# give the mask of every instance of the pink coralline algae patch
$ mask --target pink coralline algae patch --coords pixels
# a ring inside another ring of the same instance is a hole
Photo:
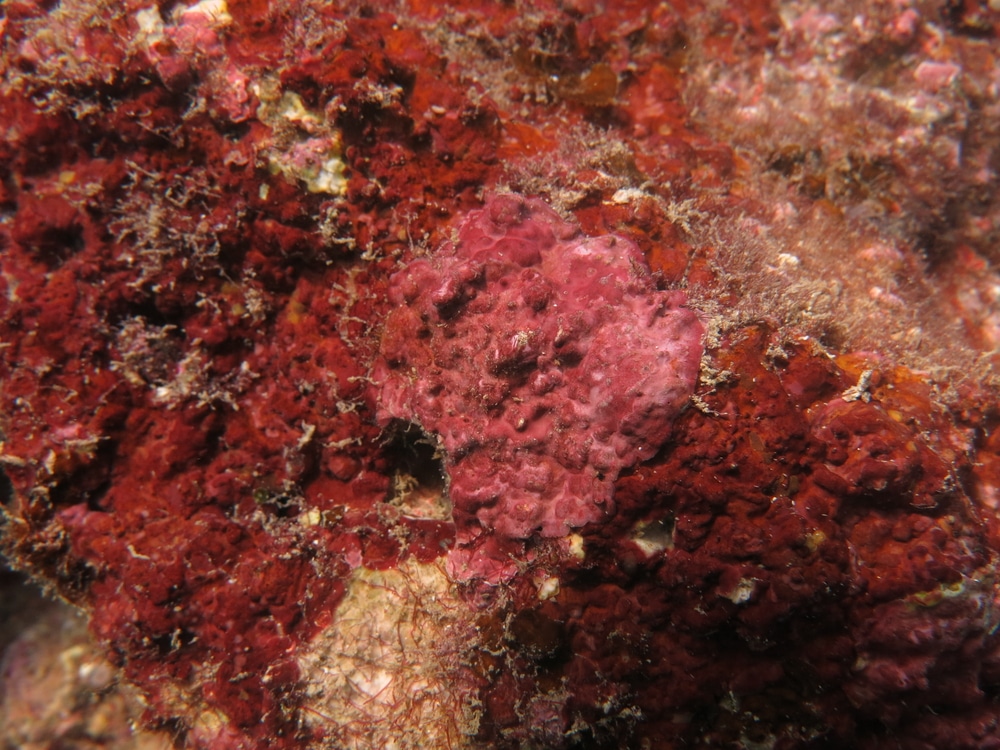
[[[444,451],[460,542],[485,531],[518,540],[540,530],[543,536],[556,537],[612,514],[613,483],[621,470],[655,454],[671,433],[672,423],[692,393],[701,357],[703,327],[680,291],[659,291],[640,251],[632,242],[612,235],[588,239],[541,201],[504,193],[488,200],[484,209],[472,212],[460,227],[456,240],[392,276],[389,294],[395,309],[388,317],[374,377],[381,383],[380,424],[403,419],[438,437]]]

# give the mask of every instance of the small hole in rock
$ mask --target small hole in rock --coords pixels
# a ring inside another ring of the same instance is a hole
[[[444,462],[445,456],[438,437],[425,431],[417,424],[401,420],[395,420],[385,429],[384,453],[393,472],[388,501],[405,515],[413,518],[443,520],[451,520],[452,507],[448,492],[449,481]]]

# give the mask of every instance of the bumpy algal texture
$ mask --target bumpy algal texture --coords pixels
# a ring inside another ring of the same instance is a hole
[[[374,379],[382,384],[378,416],[384,426],[397,419],[415,422],[441,441],[450,478],[450,494],[462,542],[484,533],[524,539],[539,530],[547,537],[562,536],[583,525],[613,515],[613,484],[622,469],[652,456],[670,435],[673,421],[691,395],[699,367],[703,329],[694,313],[684,307],[684,293],[658,291],[642,254],[632,242],[613,235],[588,239],[541,201],[508,194],[493,197],[461,225],[457,239],[429,258],[416,261],[392,278],[388,295],[395,308],[387,319]]]
[[[1000,8],[977,0],[685,0],[681,2],[347,0],[6,0],[0,4],[0,494],[4,507],[3,549],[12,562],[85,611],[93,639],[120,674],[89,670],[62,638],[19,637],[0,677],[0,707],[1,747],[111,744],[118,701],[103,691],[117,677],[142,693],[145,723],[181,747],[210,750],[488,750],[617,748],[976,750],[1000,746],[1000,161]],[[707,330],[691,407],[674,414],[690,386],[689,362],[660,333],[696,341],[694,320],[666,289],[682,289]],[[609,256],[618,285],[546,268],[565,258],[586,266]],[[574,306],[592,330],[558,346],[558,310]],[[439,277],[472,261],[465,253],[485,255],[481,275],[450,287]],[[555,239],[530,265],[531,243],[509,241],[532,228]],[[67,680],[24,685],[36,665],[59,664]],[[513,214],[487,195],[508,193],[533,197]],[[551,376],[561,383],[532,401],[531,383]],[[530,488],[532,459],[552,472]],[[640,269],[632,242],[655,274],[655,287]]]

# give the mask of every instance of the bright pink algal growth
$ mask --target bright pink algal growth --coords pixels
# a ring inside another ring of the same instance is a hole
[[[673,421],[692,393],[701,357],[703,327],[680,291],[659,291],[638,247],[617,235],[587,238],[540,200],[505,194],[489,198],[484,209],[471,212],[455,239],[431,257],[415,261],[391,279],[390,298],[395,308],[387,320],[375,376],[381,388],[379,420],[384,426],[397,419],[416,423],[441,440],[450,479],[450,496],[461,542],[477,537],[483,528],[513,540],[538,532],[554,538],[612,513],[613,483],[621,470],[653,455],[670,435]]]

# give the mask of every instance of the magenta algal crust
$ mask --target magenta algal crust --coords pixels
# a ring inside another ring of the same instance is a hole
[[[394,308],[387,319],[374,379],[381,382],[378,421],[406,420],[437,436],[443,449],[460,542],[468,542],[485,531],[511,538],[527,538],[537,531],[554,538],[613,514],[613,484],[621,470],[655,454],[671,433],[672,423],[693,392],[702,353],[703,327],[680,291],[659,291],[641,252],[631,241],[612,235],[589,239],[540,200],[504,193],[488,199],[484,209],[471,212],[458,231],[456,240],[392,276],[389,293]]]

